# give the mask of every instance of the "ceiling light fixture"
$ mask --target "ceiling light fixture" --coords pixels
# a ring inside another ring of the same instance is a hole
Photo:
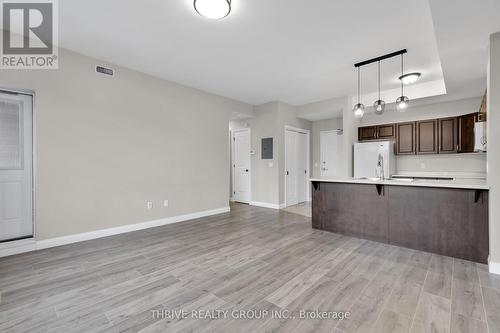
[[[381,82],[380,65],[380,61],[378,61],[378,100],[374,102],[374,105],[373,105],[375,112],[377,115],[381,115],[384,113],[385,109],[385,101],[381,100],[380,96],[381,88],[380,90]]]
[[[231,11],[231,0],[194,0],[194,7],[197,13],[202,16],[207,18],[216,20],[217,19],[221,19],[227,16]]]
[[[405,74],[399,77],[399,80],[402,81],[403,84],[407,85],[415,83],[419,78],[421,75],[421,73],[415,72],[413,73],[411,73]]]
[[[401,95],[396,101],[396,107],[397,111],[401,112],[405,112],[408,108],[410,99],[404,95],[404,83],[402,79],[401,81]],[[401,73],[403,77],[404,69],[404,54],[401,54]]]
[[[358,75],[357,79],[358,85],[358,102],[353,108],[353,112],[355,117],[359,119],[363,117],[364,115],[364,105],[360,103],[360,67],[358,67]]]

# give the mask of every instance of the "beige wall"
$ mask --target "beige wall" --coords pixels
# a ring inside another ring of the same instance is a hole
[[[488,81],[488,178],[488,183],[491,188],[490,193],[490,201],[489,205],[490,209],[489,219],[490,251],[490,262],[495,262],[496,273],[500,275],[500,131],[497,129],[500,124],[500,32],[490,36],[489,66]]]
[[[341,129],[343,124],[342,123],[342,118],[332,118],[334,119],[329,119],[317,121],[312,122],[312,132],[311,136],[312,146],[312,162],[311,173],[312,177],[316,178],[321,176],[321,163],[320,140],[320,132],[325,131]],[[341,152],[338,157],[339,159],[343,159],[343,155]]]
[[[103,62],[60,49],[60,70],[23,71],[2,70],[0,86],[6,88],[29,89],[35,91],[37,165],[36,170],[36,226],[38,239],[45,239],[224,207],[228,206],[229,143],[227,128],[230,114],[235,111],[251,112],[251,106],[116,66],[116,76],[112,78],[100,76],[94,73],[94,65]],[[153,200],[154,208],[147,211],[145,203]],[[165,198],[171,203],[167,209],[160,206]]]
[[[285,179],[284,175],[285,171],[285,126],[290,126],[307,130],[311,130],[311,122],[296,118],[297,109],[295,107],[282,102],[275,101],[254,107],[254,118],[229,123],[231,128],[251,127],[251,139],[252,145],[251,149],[256,153],[251,157],[252,163],[252,201],[276,205],[284,204],[285,200],[285,191],[284,193]],[[265,160],[261,159],[261,139],[273,137],[273,160]]]

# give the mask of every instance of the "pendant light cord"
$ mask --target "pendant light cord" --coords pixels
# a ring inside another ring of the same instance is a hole
[[[380,91],[381,79],[380,64],[380,60],[378,63],[378,100],[380,100]]]
[[[401,76],[405,75],[404,74],[404,56],[402,53],[401,58]],[[401,96],[404,96],[404,86],[403,88],[404,84],[402,79],[401,82],[401,92],[402,90]]]
[[[358,104],[360,104],[360,67],[358,67]]]

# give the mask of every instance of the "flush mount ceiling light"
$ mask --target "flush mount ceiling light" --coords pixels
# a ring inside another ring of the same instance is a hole
[[[397,111],[401,112],[405,112],[408,108],[409,104],[409,98],[404,95],[404,82],[405,81],[401,80],[401,95],[396,101],[396,107]],[[401,54],[401,76],[403,76],[404,70],[404,54]]]
[[[360,67],[358,67],[358,75],[357,79],[358,87],[358,102],[353,108],[353,112],[355,117],[359,119],[363,117],[364,115],[364,105],[360,103]]]
[[[225,17],[230,13],[231,9],[231,0],[194,0],[194,7],[197,13],[204,17],[211,19],[221,19]]]
[[[413,73],[408,73],[400,76],[399,79],[403,84],[407,85],[415,83],[419,78],[421,75],[421,73],[415,72]]]
[[[385,109],[385,101],[381,100],[380,95],[380,84],[381,78],[380,71],[380,61],[378,61],[378,100],[374,102],[374,104],[373,106],[376,114],[379,115],[383,114]]]

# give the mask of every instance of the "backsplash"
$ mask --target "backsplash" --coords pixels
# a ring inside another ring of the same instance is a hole
[[[396,156],[397,174],[410,175],[436,175],[460,177],[482,177],[486,178],[487,162],[487,154],[479,153],[471,154],[429,155]]]

